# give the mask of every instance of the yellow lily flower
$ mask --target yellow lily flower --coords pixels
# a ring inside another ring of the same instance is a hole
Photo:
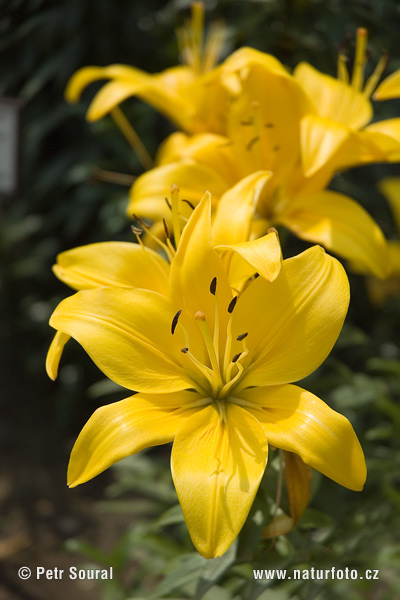
[[[115,113],[116,107],[129,97],[136,96],[162,113],[181,129],[190,133],[196,133],[204,131],[221,132],[225,131],[225,116],[229,95],[220,83],[218,70],[214,68],[221,52],[225,36],[225,28],[216,23],[211,26],[205,43],[203,43],[204,13],[204,3],[195,1],[192,5],[192,18],[186,26],[177,31],[178,40],[184,65],[171,68],[156,74],[149,74],[137,68],[125,65],[112,65],[105,67],[85,67],[76,72],[69,81],[65,94],[67,101],[74,103],[78,101],[84,88],[94,81],[105,79],[109,80],[94,97],[87,114],[88,121],[96,121],[111,112],[117,119],[124,130],[128,124],[118,120],[119,112]]]
[[[360,27],[357,31],[355,58],[351,81],[346,65],[346,56],[341,52],[338,59],[338,78],[323,74],[307,63],[301,62],[294,70],[293,75],[302,86],[314,108],[314,112],[303,119],[301,125],[301,152],[305,174],[309,176],[315,173],[330,159],[334,160],[336,170],[370,162],[396,161],[400,160],[400,119],[390,119],[373,123],[367,127],[373,116],[373,108],[369,99],[377,86],[373,99],[382,100],[400,96],[400,69],[392,74],[377,87],[378,83],[387,63],[387,55],[382,56],[370,78],[364,83],[364,73],[366,61],[367,30]]]
[[[163,256],[142,243],[140,236],[143,230],[133,227],[136,234],[138,243],[122,242],[104,242],[91,244],[63,252],[57,256],[57,262],[53,267],[54,274],[62,281],[75,290],[93,289],[105,286],[111,286],[147,289],[167,296],[169,291],[170,263],[176,252],[168,233],[167,244],[160,241],[142,221],[141,223],[151,240],[163,251]],[[273,281],[279,274],[282,257],[279,240],[274,229],[261,238],[250,241],[249,234],[243,226],[237,230],[232,229],[229,238],[216,240],[215,249],[220,255],[233,289],[239,292],[256,273],[268,281]],[[173,240],[178,249],[182,229],[187,221],[185,216],[191,209],[179,197],[179,190],[172,185],[169,222],[173,225]],[[64,347],[70,337],[61,331],[57,331],[47,356],[46,369],[51,379],[56,380],[59,364]],[[254,174],[226,193],[233,203],[237,196],[243,196],[249,205],[254,201],[254,189],[270,176],[262,172]]]
[[[208,558],[222,555],[238,535],[248,514],[266,466],[269,444],[300,456],[303,461],[340,484],[354,490],[362,489],[366,474],[365,461],[359,442],[349,422],[314,395],[292,384],[315,370],[328,355],[341,329],[349,301],[348,280],[341,265],[317,246],[283,262],[279,276],[271,283],[260,277],[254,279],[238,297],[233,295],[223,262],[214,247],[211,230],[211,203],[208,194],[196,209],[183,231],[177,251],[170,267],[170,289],[168,297],[151,290],[111,287],[83,290],[61,302],[51,317],[51,326],[78,340],[106,376],[119,384],[138,393],[124,400],[98,409],[83,429],[71,453],[68,477],[69,485],[76,486],[95,476],[119,460],[144,448],[173,441],[171,460],[172,476],[193,543],[201,555]]]
[[[326,149],[325,163],[312,175],[305,174],[301,158],[303,141],[301,124],[310,117],[314,109],[299,82],[293,77],[272,57],[248,48],[243,48],[228,59],[224,68],[231,69],[230,89],[239,91],[227,115],[228,137],[212,134],[201,134],[191,137],[181,133],[173,134],[161,147],[158,159],[158,167],[140,176],[133,185],[127,212],[139,214],[158,220],[170,182],[175,180],[186,198],[194,204],[198,204],[203,188],[209,189],[216,205],[215,226],[223,238],[229,237],[232,227],[245,227],[258,236],[270,226],[284,225],[302,239],[323,245],[329,250],[351,261],[362,263],[367,271],[382,279],[388,275],[387,246],[382,231],[364,209],[348,196],[326,189],[337,167],[337,155],[330,151],[331,138],[329,131],[322,123],[319,131],[321,152]],[[245,199],[232,203],[224,193],[233,186],[256,172],[271,173],[262,189],[257,190],[257,201],[250,206]]]

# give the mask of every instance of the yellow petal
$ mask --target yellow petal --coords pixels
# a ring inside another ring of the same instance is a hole
[[[312,242],[321,244],[331,251],[347,259],[364,265],[367,271],[383,279],[388,273],[387,245],[381,229],[361,206],[345,195],[331,191],[322,191],[315,194],[299,198],[282,214],[277,217],[277,221],[290,229],[301,238]]]
[[[188,137],[179,136],[179,134],[172,134],[164,143],[157,157],[158,164],[165,164],[182,160],[193,161],[197,163],[213,169],[226,183],[229,188],[238,180],[238,165],[230,140],[222,136],[214,134],[199,134],[194,136]],[[172,138],[171,143],[168,139]]]
[[[262,277],[271,282],[275,280],[278,276],[281,268],[282,256],[281,249],[278,236],[276,232],[271,232],[265,236],[255,240],[228,245],[221,245],[216,248],[218,252],[232,253],[236,253],[245,261],[254,268],[253,273],[257,272]],[[231,268],[230,273],[230,277],[237,278]]]
[[[80,98],[82,91],[91,83],[100,79],[107,79],[116,77],[125,78],[129,78],[132,74],[141,73],[143,77],[148,76],[143,71],[139,71],[124,65],[110,65],[112,66],[104,67],[89,66],[78,70],[71,78],[68,83],[65,92],[65,97],[68,102],[73,103],[77,102]]]
[[[233,339],[244,332],[248,332],[247,343],[249,354],[242,362],[245,371],[239,384],[241,389],[248,386],[269,385],[293,382],[303,378],[311,373],[320,365],[330,352],[340,332],[347,310],[349,299],[349,287],[346,273],[338,261],[325,253],[321,247],[315,246],[297,256],[283,261],[279,276],[271,284],[260,277],[251,283],[239,298],[233,316]]]
[[[383,80],[377,88],[373,96],[373,100],[384,100],[396,98],[400,98],[400,69],[399,69],[393,73]]]
[[[387,178],[381,181],[378,185],[379,188],[382,193],[388,200],[397,225],[399,232],[400,230],[400,177],[393,177],[391,178]]]
[[[287,385],[268,388],[255,388],[246,390],[240,393],[240,397],[258,408],[247,408],[262,424],[269,444],[299,455],[304,462],[345,487],[358,491],[362,489],[366,478],[366,466],[362,449],[351,424],[345,417],[335,411],[313,394],[296,386]]]
[[[272,173],[268,171],[258,171],[240,180],[238,183],[225,192],[219,200],[212,226],[214,245],[225,244],[234,244],[249,240],[250,236],[251,226],[255,211],[259,198],[265,184],[271,177]]]
[[[319,116],[328,118],[339,123],[346,125],[353,129],[359,129],[366,125],[372,118],[373,113],[371,103],[359,92],[349,85],[330,76],[321,73],[310,65],[302,61],[294,70],[294,76],[301,84],[305,92],[309,97],[315,108]]]
[[[206,194],[192,215],[183,231],[177,252],[171,264],[170,273],[170,292],[176,309],[182,309],[193,318],[199,310],[206,315],[211,331],[214,329],[215,304],[219,305],[221,335],[225,336],[226,330],[226,325],[229,315],[227,308],[232,298],[232,294],[228,279],[220,259],[214,248],[211,233],[211,201],[210,194]],[[217,296],[210,293],[210,284],[215,276],[217,280]],[[222,350],[224,337],[221,337],[221,349]]]
[[[142,86],[125,79],[118,79],[116,80],[112,80],[104,85],[95,96],[91,103],[87,112],[86,117],[89,122],[93,122],[102,118],[118,105],[128,98],[138,94]]]
[[[370,125],[365,129],[364,133],[384,154],[385,159],[391,162],[398,162],[400,159],[400,118],[394,118],[376,122]]]
[[[68,470],[68,486],[74,487],[91,479],[99,474],[121,459],[136,453],[145,448],[171,442],[184,422],[196,409],[186,407],[196,399],[197,394],[183,391],[177,393],[158,395],[138,394],[121,401],[104,406],[96,410],[82,430],[72,450]]]
[[[214,204],[229,186],[224,178],[210,166],[195,163],[190,159],[184,159],[180,162],[165,165],[151,170],[138,177],[131,189],[127,213],[131,217],[133,213],[156,220],[161,219],[169,212],[164,199],[170,197],[170,188],[173,183],[180,188],[180,197],[185,199],[196,205],[200,202],[206,191],[211,191]]]
[[[46,371],[48,375],[53,381],[57,378],[58,372],[59,364],[64,347],[70,338],[70,336],[60,331],[57,331],[50,346],[46,359]]]
[[[332,119],[315,115],[307,115],[301,121],[301,155],[304,172],[307,177],[311,176],[332,159],[339,150],[349,135],[351,131],[347,126],[332,120]]]
[[[117,286],[138,287],[155,291],[165,295],[168,291],[169,267],[167,262],[157,253],[149,248],[128,242],[101,242],[79,247],[59,254],[57,258],[57,264],[53,266],[53,271],[59,279],[76,290],[83,289],[90,289],[102,286]]]
[[[154,292],[140,289],[106,287],[80,291],[60,303],[50,319],[50,325],[75,339],[81,344],[101,370],[111,379],[122,386],[135,391],[155,393],[178,391],[193,386],[180,365],[182,354],[179,350],[185,345],[183,336],[178,332],[171,336],[171,323],[175,312],[166,298]]]
[[[249,47],[243,47],[230,55],[224,62],[222,66],[222,70],[224,73],[228,73],[245,70],[254,65],[261,67],[267,72],[269,72],[279,76],[289,78],[290,76],[288,72],[279,60],[271,55],[254,49]]]
[[[259,170],[268,170],[274,172],[274,180],[287,184],[287,177],[297,165],[300,146],[299,122],[302,117],[312,111],[308,98],[296,80],[287,74],[282,75],[263,67],[259,64],[252,64],[243,74],[242,91],[232,104],[228,117],[228,136],[232,141],[238,157],[238,163],[242,172],[241,177]]]
[[[253,416],[240,407],[229,403],[226,407],[226,421],[222,420],[215,406],[211,405],[186,420],[177,434],[173,445],[171,461],[173,479],[192,541],[200,554],[206,558],[221,556],[233,542],[241,530],[252,504],[266,466],[268,449],[266,439],[260,424]]]

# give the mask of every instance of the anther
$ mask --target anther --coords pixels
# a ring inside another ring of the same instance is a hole
[[[215,296],[216,292],[217,283],[217,279],[218,278],[214,277],[211,282],[210,286],[210,290],[211,294]]]
[[[177,326],[179,318],[182,312],[182,310],[179,310],[175,315],[173,318],[171,326],[171,334],[173,335]]]
[[[259,136],[256,136],[250,140],[246,146],[246,150],[250,151],[255,143],[260,139]]]
[[[238,340],[236,341],[241,341],[245,339],[248,336],[248,332],[241,334],[236,338]]]
[[[134,234],[139,236],[143,234],[143,230],[133,225],[132,224],[131,229]]]
[[[197,311],[195,315],[195,319],[198,320],[205,321],[206,319],[206,317],[204,313],[200,311]]]
[[[165,218],[163,218],[163,221],[164,229],[167,239],[171,238],[170,237],[170,236],[167,224]]]
[[[187,347],[185,347],[181,349],[181,352],[186,354],[187,352],[188,354],[189,348]]]
[[[234,363],[236,363],[240,357],[242,353],[241,352],[237,354],[233,357],[231,362]]]
[[[193,210],[195,210],[195,207],[189,200],[185,199],[181,199],[181,202],[184,202],[189,205],[189,207]]]
[[[237,300],[238,297],[236,295],[231,301],[228,307],[228,312],[231,314],[233,311],[235,307]]]
[[[167,205],[170,210],[172,210],[171,204],[166,196],[165,198],[164,198]]]

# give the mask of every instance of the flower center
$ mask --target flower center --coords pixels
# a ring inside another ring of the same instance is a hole
[[[220,323],[219,306],[217,296],[217,280],[214,276],[210,286],[210,292],[215,298],[214,332],[211,331],[206,315],[201,311],[197,311],[194,317],[202,337],[208,359],[208,364],[204,364],[191,352],[188,332],[179,320],[182,310],[178,311],[172,321],[171,331],[173,335],[178,325],[184,333],[186,345],[182,351],[195,367],[201,378],[195,380],[207,395],[211,395],[216,400],[223,400],[228,396],[241,377],[244,371],[241,361],[248,355],[248,349],[246,343],[247,332],[237,336],[236,340],[242,343],[242,351],[232,356],[232,345],[233,341],[232,330],[232,316],[237,300],[237,295],[232,299],[227,308],[229,315],[227,323],[225,347],[221,359],[220,348]]]

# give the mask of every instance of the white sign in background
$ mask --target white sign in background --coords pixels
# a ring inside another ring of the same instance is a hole
[[[18,184],[19,154],[18,150],[19,138],[19,103],[10,99],[4,98],[0,98],[0,195],[10,196],[16,193]]]

